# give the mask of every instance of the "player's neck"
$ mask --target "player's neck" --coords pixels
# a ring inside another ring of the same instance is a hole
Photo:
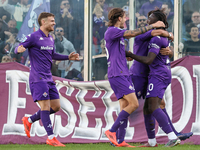
[[[118,20],[114,26],[118,28],[120,28],[120,22]]]
[[[45,28],[41,27],[40,26],[40,30],[47,36],[45,37],[48,37],[49,31],[48,32]]]

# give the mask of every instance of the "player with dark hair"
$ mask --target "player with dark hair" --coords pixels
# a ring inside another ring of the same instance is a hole
[[[51,70],[52,64],[52,59],[57,60],[79,60],[79,54],[73,52],[68,55],[62,55],[55,53],[54,41],[52,37],[48,32],[54,31],[55,20],[53,14],[44,12],[38,16],[38,22],[40,26],[39,30],[27,36],[25,41],[19,44],[19,46],[15,48],[15,53],[21,53],[28,49],[31,67],[29,79],[29,83],[31,92],[34,102],[38,102],[40,106],[40,110],[30,117],[23,117],[22,119],[27,136],[30,138],[30,131],[32,123],[40,119],[41,120],[46,131],[48,136],[46,143],[53,146],[66,146],[59,142],[54,135],[50,118],[50,115],[60,110],[60,104],[59,95],[54,82],[52,78]]]
[[[133,64],[130,69],[131,78],[135,88],[135,92],[138,99],[142,98],[141,97],[145,98],[146,97],[146,93],[148,82],[149,66],[146,64],[136,61],[134,61]],[[150,41],[153,36],[158,36],[153,32],[157,31],[158,32],[159,30],[151,30],[147,32],[136,37],[135,37],[134,41],[134,45],[133,50],[134,48],[134,54],[142,56],[147,56],[148,52],[148,45]],[[149,131],[147,132],[152,134],[148,134],[148,139],[149,137],[148,143],[145,144],[139,147],[157,147],[157,143],[155,137],[155,123],[153,123],[155,119],[156,118],[150,119],[148,119],[148,115],[144,115],[146,128],[147,130],[151,130],[151,132]],[[191,136],[194,134],[192,132],[186,133],[178,133],[173,126],[173,125],[171,121],[165,108],[165,103],[163,99],[162,100],[160,106],[160,107],[167,116],[167,117],[172,129],[177,136],[178,136],[180,140],[185,140]],[[162,48],[160,51],[161,54],[165,55],[169,55],[169,57],[172,57],[173,56],[173,52],[168,47],[166,48]],[[160,34],[159,36],[165,36],[171,39],[172,38],[173,40],[173,35],[172,33],[168,33],[168,35]],[[143,22],[141,23],[143,23],[142,26],[148,25]],[[138,21],[138,27],[140,27],[140,23]],[[165,30],[161,30],[162,32],[166,32]]]
[[[104,37],[106,44],[107,55],[108,69],[108,79],[111,86],[116,96],[119,101],[121,111],[111,129],[106,131],[105,133],[109,140],[118,147],[133,147],[126,143],[122,137],[117,143],[116,136],[116,132],[119,128],[119,136],[124,137],[126,132],[125,129],[127,127],[128,117],[131,113],[137,109],[139,105],[129,74],[129,70],[127,66],[126,59],[124,43],[124,38],[131,38],[155,28],[162,27],[166,26],[160,21],[157,22],[148,26],[142,27],[138,29],[132,30],[124,30],[124,23],[126,20],[126,16],[124,11],[120,8],[114,8],[109,12],[108,17],[109,21],[108,26],[109,26],[106,32]]]
[[[161,102],[165,91],[167,87],[171,82],[171,71],[169,57],[168,55],[163,55],[159,53],[161,48],[165,48],[168,47],[169,43],[168,39],[164,37],[156,36],[158,37],[152,37],[148,44],[148,51],[149,49],[147,56],[142,56],[136,55],[129,53],[126,55],[138,61],[149,65],[150,70],[150,74],[149,71],[147,70],[142,70],[141,67],[142,65],[139,66],[140,70],[139,71],[143,72],[144,71],[144,78],[143,82],[147,82],[146,77],[146,76],[149,72],[148,83],[147,92],[146,92],[145,87],[140,88],[145,90],[137,93],[138,95],[143,92],[143,94],[146,93],[146,98],[143,110],[146,129],[149,138],[148,143],[149,145],[143,146],[146,147],[153,146],[157,146],[155,138],[155,119],[156,119],[163,131],[168,135],[169,141],[165,146],[168,147],[174,146],[180,143],[180,140],[174,132],[170,124],[170,122],[168,116],[160,107]],[[151,24],[159,20],[164,22],[164,23],[166,27],[162,29],[164,29],[168,27],[168,25],[165,14],[164,15],[163,11],[158,9],[159,10],[154,10],[149,12],[148,15],[148,24]],[[133,80],[135,85],[138,85],[137,81],[137,77]],[[134,71],[131,68],[131,72],[133,72],[138,70],[135,68],[134,67]],[[145,83],[141,85],[146,85],[146,83]]]

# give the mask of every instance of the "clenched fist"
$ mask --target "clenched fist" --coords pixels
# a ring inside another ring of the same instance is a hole
[[[27,49],[22,46],[24,45],[20,45],[17,50],[18,53],[21,53],[25,51]]]

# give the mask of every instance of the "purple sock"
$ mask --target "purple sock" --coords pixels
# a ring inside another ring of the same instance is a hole
[[[128,117],[130,114],[123,110],[119,113],[119,114],[116,121],[114,123],[110,130],[112,132],[116,132],[119,127],[120,127],[121,123],[125,122]]]
[[[116,134],[117,140],[119,144],[123,142],[125,137],[127,125],[128,119],[127,117],[125,121],[124,119],[124,121],[120,126],[118,130],[117,129],[118,134]]]
[[[155,119],[152,114],[146,114],[148,115],[144,115],[144,120],[147,134],[149,139],[151,139],[155,138]]]
[[[168,119],[166,115],[162,110],[161,108],[157,108],[152,114],[154,116],[162,130],[167,134],[171,132],[173,132],[173,131],[169,123]]]
[[[35,114],[30,117],[32,122],[34,122],[41,119],[40,116],[41,109],[40,111],[39,109],[39,111],[35,113]],[[50,109],[50,114],[56,113],[55,112],[51,107]]]
[[[49,115],[50,117],[50,111],[49,111],[43,110],[45,111],[40,111],[41,116],[41,120],[46,131],[48,135],[48,136],[53,134],[52,126],[51,121]]]
[[[178,133],[175,129],[171,121],[165,108],[163,109],[162,109],[164,113],[165,113],[167,117],[171,127],[175,134],[177,135]]]

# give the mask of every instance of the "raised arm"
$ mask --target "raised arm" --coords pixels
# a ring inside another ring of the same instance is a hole
[[[154,36],[161,36],[169,38],[169,40],[173,41],[174,39],[173,33],[171,31],[170,33],[167,31],[160,29],[156,29],[158,30],[152,30],[151,35]]]
[[[129,30],[125,31],[123,36],[126,38],[129,38],[134,37],[141,34],[146,32],[154,28],[166,27],[165,26],[165,24],[161,21],[157,21],[156,23],[143,27],[135,29],[136,30]]]
[[[130,52],[127,52],[126,50],[126,57],[130,57],[139,62],[149,65],[151,64],[157,55],[155,53],[151,52],[149,52],[147,56],[139,56],[134,54]]]

